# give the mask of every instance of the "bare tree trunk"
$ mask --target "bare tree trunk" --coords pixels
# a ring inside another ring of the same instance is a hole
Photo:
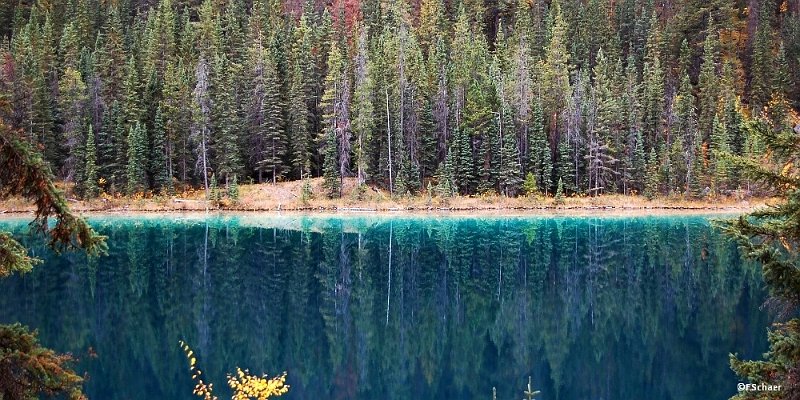
[[[209,197],[209,189],[207,172],[208,172],[207,163],[207,159],[206,136],[206,128],[207,127],[203,126],[202,131],[202,155],[203,172],[204,186],[206,199],[210,198]]]
[[[393,195],[393,186],[392,153],[391,126],[390,122],[389,105],[388,89],[386,86],[385,89],[386,110],[387,120],[388,146],[388,160],[389,182],[389,186],[390,194]]]

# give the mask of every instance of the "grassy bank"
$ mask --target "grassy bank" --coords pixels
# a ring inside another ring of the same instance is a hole
[[[328,199],[324,194],[321,178],[310,180],[311,198],[303,199],[303,182],[299,181],[270,184],[240,185],[238,201],[223,196],[219,202],[206,201],[204,190],[185,191],[171,196],[158,195],[118,196],[104,195],[97,199],[87,200],[70,199],[71,209],[81,212],[187,212],[213,210],[230,211],[311,211],[372,212],[402,211],[411,212],[521,213],[596,212],[622,211],[629,212],[732,212],[747,211],[769,203],[769,199],[739,198],[728,196],[700,199],[688,199],[680,196],[664,197],[649,200],[641,196],[608,195],[596,197],[564,197],[562,203],[549,196],[525,196],[512,198],[495,195],[443,198],[431,196],[424,192],[416,196],[392,196],[386,191],[371,186],[359,192],[354,179],[345,180],[342,198]],[[26,213],[34,209],[27,201],[13,198],[0,202],[0,213]]]

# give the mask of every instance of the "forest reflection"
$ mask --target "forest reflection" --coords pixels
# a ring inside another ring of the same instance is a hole
[[[225,372],[240,366],[273,374],[288,371],[289,399],[489,399],[495,385],[499,399],[518,399],[530,374],[541,399],[695,399],[724,398],[735,392],[737,381],[727,367],[729,351],[757,355],[766,348],[763,334],[770,317],[759,309],[765,297],[758,267],[742,261],[739,251],[702,217],[588,218],[458,218],[262,217],[236,216],[200,218],[105,218],[91,220],[94,226],[109,237],[109,256],[90,260],[74,253],[55,258],[38,238],[25,237],[35,254],[48,260],[31,274],[0,282],[0,322],[19,320],[40,330],[43,344],[84,357],[80,367],[88,373],[87,394],[94,399],[190,399],[192,386],[178,342],[182,338],[192,345],[213,381],[222,386]],[[0,222],[20,235],[27,230],[24,222]],[[97,357],[85,356],[89,348]]]

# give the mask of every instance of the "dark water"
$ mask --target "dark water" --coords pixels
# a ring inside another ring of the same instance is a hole
[[[735,393],[737,380],[728,368],[728,353],[756,356],[765,350],[764,332],[770,317],[758,308],[766,296],[758,267],[742,261],[735,246],[718,235],[703,217],[625,218],[476,218],[247,217],[204,218],[108,218],[91,220],[98,230],[109,236],[109,256],[89,261],[77,253],[56,257],[36,238],[26,237],[23,221],[0,221],[0,228],[15,230],[46,262],[30,274],[0,281],[0,322],[20,321],[39,330],[44,344],[82,357],[79,368],[90,376],[85,388],[91,399],[190,399],[193,385],[177,340],[185,339],[199,355],[199,365],[222,390],[225,374],[239,366],[272,374],[287,370],[291,389],[286,399],[490,399],[494,385],[500,400],[518,400],[529,375],[544,399],[723,399]],[[98,355],[87,357],[89,347]]]

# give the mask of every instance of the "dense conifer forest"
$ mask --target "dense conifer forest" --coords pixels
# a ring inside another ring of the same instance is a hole
[[[755,118],[779,130],[796,123],[800,99],[800,0],[666,0],[661,2],[628,0],[361,0],[305,1],[301,0],[21,0],[0,3],[0,101],[8,103],[0,118],[36,143],[58,178],[73,183],[77,195],[170,193],[185,188],[248,182],[274,182],[323,176],[328,196],[338,197],[345,176],[401,195],[431,189],[440,195],[494,193],[512,196],[524,193],[597,195],[607,193],[702,196],[750,190],[749,182],[726,154],[749,156],[762,154],[764,145],[747,128]]]

